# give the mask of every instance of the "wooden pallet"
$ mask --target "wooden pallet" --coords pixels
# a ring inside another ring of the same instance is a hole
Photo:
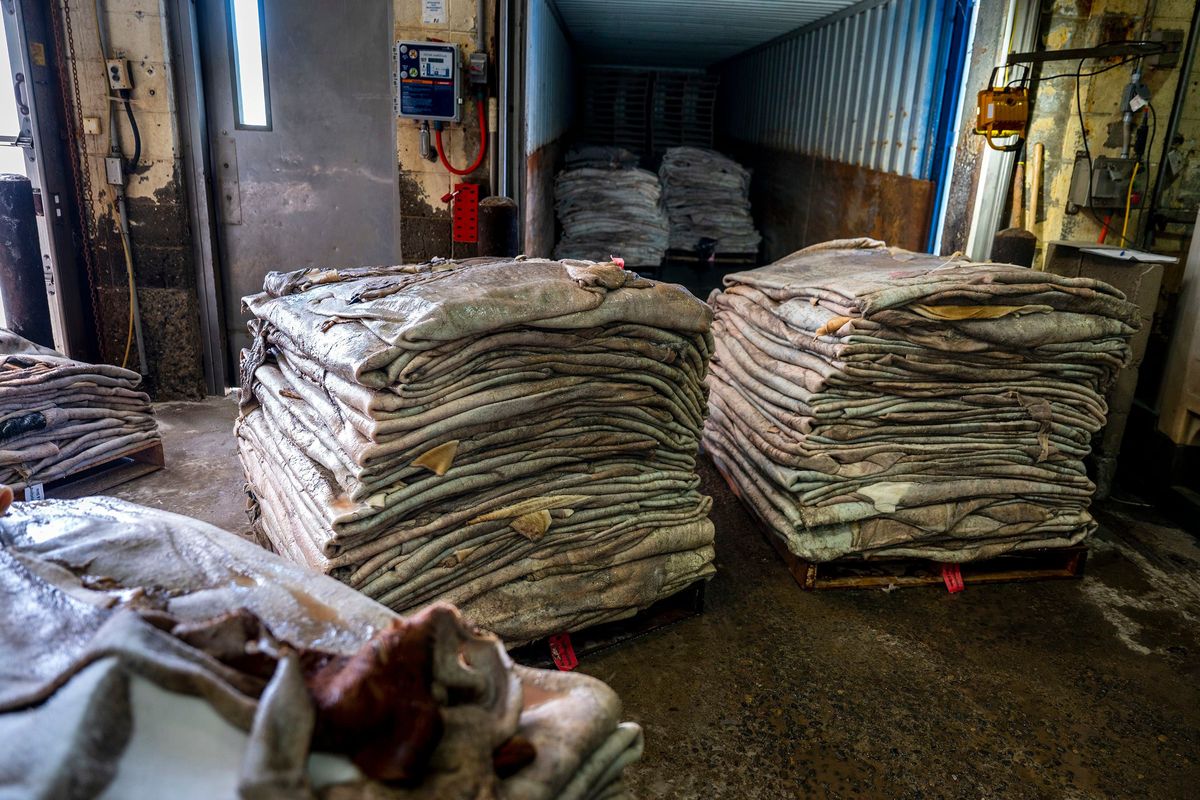
[[[700,580],[675,594],[657,602],[631,618],[598,625],[579,631],[570,631],[571,644],[577,657],[581,659],[607,651],[700,614],[703,610],[706,581]],[[554,667],[548,637],[511,650],[510,656],[519,663],[529,666],[550,668]]]
[[[941,562],[915,558],[846,558],[825,562],[808,561],[791,552],[783,539],[763,524],[744,501],[737,485],[714,459],[712,464],[735,496],[745,504],[747,513],[784,562],[793,577],[803,590],[894,588],[945,585]],[[1015,552],[992,558],[958,564],[964,585],[1075,578],[1083,578],[1088,551],[1084,544],[1065,547],[1037,549]]]
[[[692,250],[672,249],[667,251],[664,257],[664,264],[692,265],[705,266],[711,264],[717,268],[733,267],[744,268],[757,266],[758,261],[757,254],[735,253],[716,253],[711,262],[707,259],[702,259],[699,253]]]
[[[906,558],[883,558],[879,559],[845,558],[827,562],[814,562],[803,559],[790,552],[781,537],[767,531],[763,532],[779,554],[794,579],[805,590],[896,588],[945,585],[940,563],[926,559]],[[1027,550],[982,560],[961,563],[959,567],[964,585],[1074,578],[1083,578],[1088,551],[1085,545],[1068,547]]]
[[[65,477],[42,484],[42,490],[46,498],[73,499],[97,494],[139,477],[163,469],[165,462],[162,441],[155,441]],[[16,500],[26,500],[28,489],[16,489],[13,495]]]

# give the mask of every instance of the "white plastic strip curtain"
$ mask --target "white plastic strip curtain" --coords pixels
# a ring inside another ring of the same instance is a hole
[[[717,117],[727,136],[771,148],[807,154],[871,169],[927,180],[931,176],[942,95],[954,0],[866,0],[846,10],[731,60],[722,70],[722,108]]]

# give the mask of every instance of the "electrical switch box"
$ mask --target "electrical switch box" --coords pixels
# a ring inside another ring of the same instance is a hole
[[[486,84],[488,81],[488,58],[486,53],[478,52],[470,54],[468,65],[468,82],[473,85]]]
[[[124,180],[122,159],[118,157],[106,157],[104,160],[105,164],[106,178],[108,184],[113,185],[124,185]]]
[[[129,71],[128,62],[123,59],[108,59],[106,63],[108,79],[110,88],[115,91],[133,89]]]
[[[1128,201],[1132,200],[1129,190],[1137,159],[1131,158],[1117,158],[1100,155],[1093,157],[1089,182],[1088,159],[1081,153],[1076,156],[1067,206],[1067,213],[1076,213],[1083,208],[1091,208],[1101,210],[1122,210]]]
[[[460,121],[460,97],[461,65],[458,45],[438,42],[401,41],[396,43],[396,106],[397,116],[408,119],[451,122]]]

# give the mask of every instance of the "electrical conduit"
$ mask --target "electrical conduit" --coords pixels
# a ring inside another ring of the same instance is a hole
[[[471,174],[480,167],[487,151],[488,134],[485,105],[485,101],[477,98],[476,103],[480,133],[480,143],[477,155],[473,163],[465,169],[458,169],[450,163],[445,153],[442,136],[442,131],[439,125],[435,130],[435,143],[438,155],[442,165],[452,174],[463,176]]]
[[[121,367],[126,367],[132,345],[136,340],[139,360],[139,372],[144,376],[148,371],[143,341],[140,314],[134,277],[129,231],[128,213],[125,198],[125,188],[122,182],[113,186],[119,220],[119,228],[127,276],[129,303],[127,337]],[[96,29],[102,65],[108,55],[102,0],[96,0],[95,6],[96,18]],[[108,124],[110,136],[110,157],[119,157],[124,164],[112,111],[113,98],[108,97]],[[134,130],[137,131],[127,97],[124,104]],[[140,135],[134,158],[140,159]],[[103,84],[108,85],[107,69]]]

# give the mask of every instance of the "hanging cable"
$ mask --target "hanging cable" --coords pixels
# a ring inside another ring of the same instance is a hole
[[[473,163],[465,169],[460,170],[451,165],[445,153],[442,137],[442,130],[440,124],[435,128],[435,142],[438,155],[443,166],[453,174],[462,176],[469,175],[479,168],[483,161],[486,152],[488,135],[486,121],[485,101],[477,98],[476,102],[480,133],[480,143],[478,153]]]
[[[1127,235],[1128,224],[1131,211],[1131,207],[1134,184],[1140,165],[1140,161],[1135,161],[1128,186],[1124,214],[1124,218],[1121,235],[1122,242],[1129,242]]]
[[[127,279],[128,305],[126,341],[121,366],[127,367],[131,350],[136,340],[140,374],[145,375],[148,371],[142,333],[129,229],[128,211],[125,196],[124,175],[121,184],[108,188],[109,199],[118,219],[118,232],[120,236]],[[110,142],[110,157],[119,159],[126,174],[131,173],[139,165],[141,157],[141,136],[131,105],[131,90],[126,89],[119,92],[119,97],[109,96],[106,104]],[[124,105],[134,138],[134,154],[132,160],[126,160],[120,148],[112,106],[113,102],[120,102]],[[94,7],[96,40],[101,62],[106,61],[108,54],[101,0],[96,0]],[[106,73],[105,82],[109,79]]]
[[[127,172],[133,173],[140,164],[142,145],[140,130],[133,112],[130,98],[131,90],[121,90],[120,95],[129,124],[131,128],[134,141],[134,152],[132,158],[127,162],[126,166]]]

